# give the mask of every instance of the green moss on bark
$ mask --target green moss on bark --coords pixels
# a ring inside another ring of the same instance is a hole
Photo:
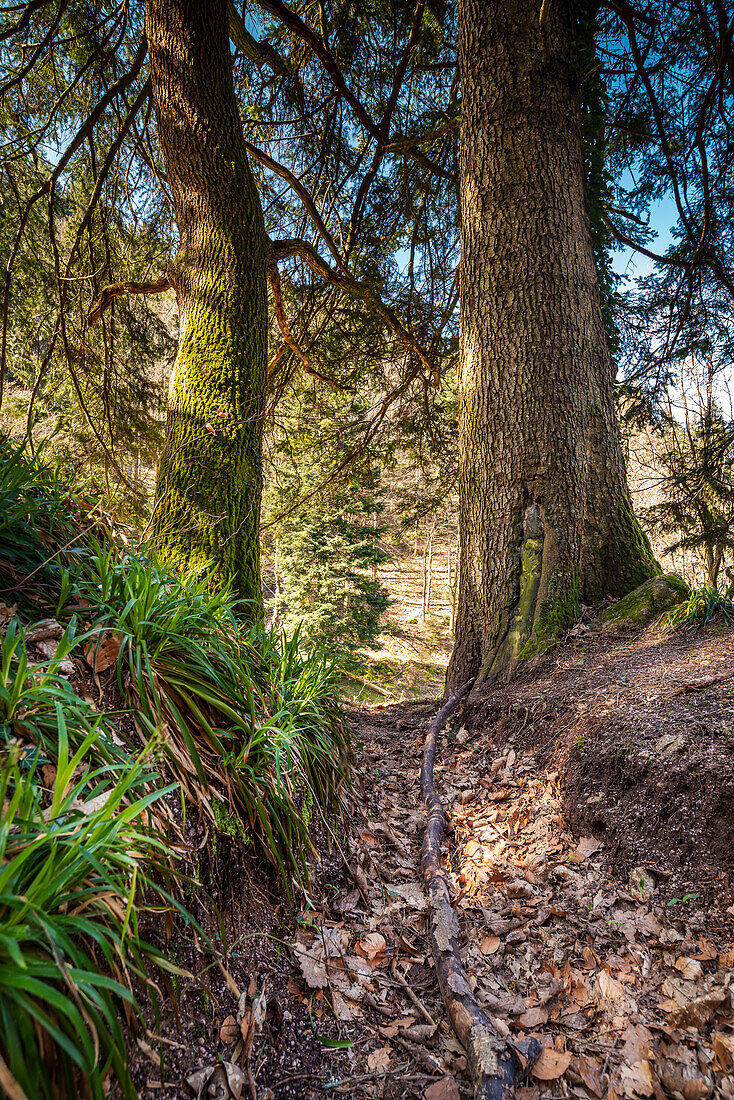
[[[265,364],[263,320],[257,309],[238,299],[231,262],[223,266],[223,257],[231,261],[236,253],[236,243],[209,230],[210,240],[201,257],[203,270],[198,276],[170,387],[167,432],[158,472],[158,501],[154,531],[162,552],[188,568],[213,570],[222,580],[232,580],[239,595],[249,602],[253,619],[262,614],[259,556],[259,522],[262,479],[261,440]]]
[[[193,294],[169,390],[166,438],[158,470],[158,496],[154,531],[158,545],[167,557],[188,568],[213,572],[223,581],[232,581],[238,594],[249,603],[252,619],[263,616],[260,577],[260,502],[262,490],[261,448],[263,397],[265,381],[264,278],[261,303],[237,292],[244,279],[238,278],[243,245],[221,229],[209,228],[193,282]]]
[[[517,662],[532,628],[538,592],[541,578],[544,541],[542,537],[527,537],[521,549],[521,571],[519,600],[512,621],[499,650],[480,675],[479,679],[483,681],[492,680]]]
[[[676,574],[668,574],[651,578],[624,597],[613,604],[599,615],[598,622],[607,630],[626,623],[641,625],[686,599],[690,594],[689,586]]]
[[[520,654],[521,658],[528,658],[547,652],[572,625],[577,615],[580,601],[578,580],[574,580],[570,587],[562,588],[555,594],[544,600],[538,611],[531,635]]]
[[[233,585],[236,593],[250,604],[250,618],[260,618],[259,529],[261,486],[261,438],[267,358],[267,240],[258,192],[250,168],[234,90],[227,1],[146,0],[145,21],[160,144],[179,229],[180,249],[172,274],[179,308],[181,340],[170,388],[166,439],[159,464],[154,535],[165,555],[185,567],[211,570]]]

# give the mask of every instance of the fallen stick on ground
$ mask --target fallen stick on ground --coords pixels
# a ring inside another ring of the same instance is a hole
[[[734,677],[734,670],[728,668],[726,671],[705,677],[690,681],[679,681],[679,686],[662,698],[668,699],[678,695],[701,690],[725,681]]]
[[[421,866],[429,904],[429,938],[442,997],[453,1028],[467,1053],[475,1100],[508,1100],[541,1049],[536,1040],[528,1040],[520,1049],[499,1035],[475,999],[462,965],[458,947],[459,924],[451,904],[447,885],[440,868],[440,847],[445,827],[445,811],[434,787],[433,774],[437,737],[446,721],[474,684],[473,679],[451,695],[430,726],[425,743],[421,768],[421,794],[427,806],[428,816],[423,845]]]

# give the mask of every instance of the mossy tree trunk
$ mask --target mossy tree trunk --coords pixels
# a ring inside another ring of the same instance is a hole
[[[448,673],[449,686],[506,673],[521,654],[536,651],[573,621],[582,593],[622,594],[657,568],[631,512],[613,405],[613,367],[604,328],[584,192],[578,77],[571,53],[572,13],[566,0],[547,5],[548,25],[540,28],[538,0],[459,0],[459,61],[462,77],[461,191],[462,267],[459,434],[461,554],[455,648]]]
[[[178,302],[181,334],[179,350],[170,385],[166,438],[159,465],[154,532],[158,543],[167,555],[190,567],[214,566],[221,578],[233,578],[237,594],[249,601],[253,619],[261,614],[259,531],[262,475],[261,450],[267,346],[266,236],[258,193],[249,167],[233,85],[226,0],[146,0],[146,21],[159,139],[179,230],[180,246],[172,275]]]

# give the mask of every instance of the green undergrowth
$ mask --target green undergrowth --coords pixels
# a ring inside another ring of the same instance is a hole
[[[240,607],[229,592],[192,576],[180,576],[112,526],[98,499],[74,489],[62,472],[7,441],[0,441],[0,1049],[0,1091],[33,1097],[107,1095],[112,1074],[125,1097],[136,1096],[127,1068],[124,1025],[149,1010],[147,992],[156,1011],[159,971],[176,969],[144,935],[147,920],[158,929],[194,923],[179,899],[195,900],[186,822],[208,820],[212,835],[225,831],[266,856],[278,871],[290,896],[294,882],[305,880],[314,802],[327,813],[340,809],[351,751],[336,692],[338,670],[327,658],[302,650],[297,633],[289,639],[239,622]]]
[[[666,628],[671,631],[686,630],[693,632],[703,628],[713,619],[719,617],[727,626],[734,625],[734,602],[730,596],[721,592],[711,585],[705,584],[699,588],[692,589],[687,599],[677,605],[665,615],[663,622]]]

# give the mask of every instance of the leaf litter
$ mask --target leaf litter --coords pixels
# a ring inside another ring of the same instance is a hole
[[[711,1096],[734,1100],[733,943],[711,943],[683,907],[669,907],[667,883],[649,867],[635,867],[624,882],[607,870],[603,838],[571,835],[564,820],[558,773],[539,764],[531,751],[499,750],[486,738],[474,737],[468,748],[462,738],[441,744],[435,782],[451,819],[444,869],[462,934],[462,960],[474,993],[500,1033],[516,1041],[535,1035],[544,1048],[521,1092],[521,1100],[566,1096],[615,1100],[699,1100]],[[424,815],[418,809],[417,752],[405,753],[407,733],[395,738],[396,719],[411,713],[420,746],[422,709],[384,706],[353,715],[362,741],[363,821],[354,820],[350,857],[366,890],[337,898],[318,913],[311,909],[292,946],[301,976],[293,990],[313,1005],[314,1015],[333,1014],[357,1046],[350,1052],[353,1073],[331,1083],[329,1093],[352,1096],[450,1098],[469,1095],[465,1056],[445,1017],[427,946],[419,864]]]

